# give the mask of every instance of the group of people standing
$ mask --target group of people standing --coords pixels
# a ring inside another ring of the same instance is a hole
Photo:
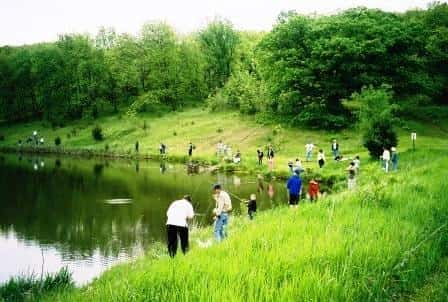
[[[44,138],[38,136],[38,133],[35,129],[32,134],[33,135],[29,137],[24,141],[21,140],[21,139],[17,141],[18,146],[22,146],[23,143],[31,144],[35,144],[36,146],[40,145],[44,145]]]
[[[396,171],[398,167],[398,153],[396,147],[391,147],[390,152],[387,148],[383,148],[383,153],[380,157],[381,162],[382,160],[383,168],[387,174],[389,171],[389,166],[391,162],[392,164],[392,171]]]
[[[172,257],[176,256],[179,238],[181,245],[181,249],[184,254],[188,251],[189,245],[189,236],[188,221],[193,219],[195,215],[191,202],[192,202],[190,195],[185,195],[182,199],[174,201],[169,207],[167,211],[167,220],[166,224],[167,234],[167,243],[169,255]],[[213,197],[215,201],[215,207],[213,211],[215,223],[214,226],[214,237],[219,242],[223,240],[227,237],[227,227],[229,219],[229,215],[232,210],[232,202],[229,194],[223,190],[221,184],[215,184],[213,187]],[[249,219],[252,219],[256,210],[256,205],[255,194],[251,194],[250,200],[247,202]]]

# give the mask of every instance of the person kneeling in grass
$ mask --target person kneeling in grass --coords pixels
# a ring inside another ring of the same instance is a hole
[[[168,251],[170,256],[173,257],[176,255],[177,251],[178,241],[178,237],[180,237],[181,247],[182,251],[184,254],[188,251],[189,241],[189,233],[187,220],[193,218],[195,214],[191,202],[191,198],[189,195],[185,195],[181,200],[174,201],[169,207],[167,211],[167,237]]]

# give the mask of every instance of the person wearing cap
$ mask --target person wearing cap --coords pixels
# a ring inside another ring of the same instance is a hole
[[[214,197],[216,201],[216,205],[214,211],[216,219],[214,229],[214,236],[217,241],[221,241],[227,237],[226,231],[225,231],[228,224],[229,213],[232,209],[232,205],[230,197],[228,193],[223,190],[220,184],[213,185]]]
[[[195,214],[191,202],[191,198],[189,195],[185,195],[181,200],[177,200],[172,203],[169,207],[167,211],[167,240],[168,250],[170,257],[174,257],[176,255],[178,243],[178,237],[180,238],[181,248],[184,254],[188,251],[189,243],[189,233],[187,220],[193,218]]]
[[[287,187],[289,194],[289,205],[292,207],[297,207],[298,205],[301,189],[302,183],[301,179],[299,175],[301,171],[295,170],[294,173],[289,179],[287,183]]]

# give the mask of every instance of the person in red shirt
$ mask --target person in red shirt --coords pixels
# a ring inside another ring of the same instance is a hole
[[[315,177],[312,177],[310,181],[309,180],[308,194],[311,201],[316,201],[318,197],[319,193],[319,184],[316,180]]]

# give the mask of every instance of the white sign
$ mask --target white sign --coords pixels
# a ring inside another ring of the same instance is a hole
[[[412,133],[411,134],[411,140],[416,140],[416,138],[417,134],[414,132]]]

